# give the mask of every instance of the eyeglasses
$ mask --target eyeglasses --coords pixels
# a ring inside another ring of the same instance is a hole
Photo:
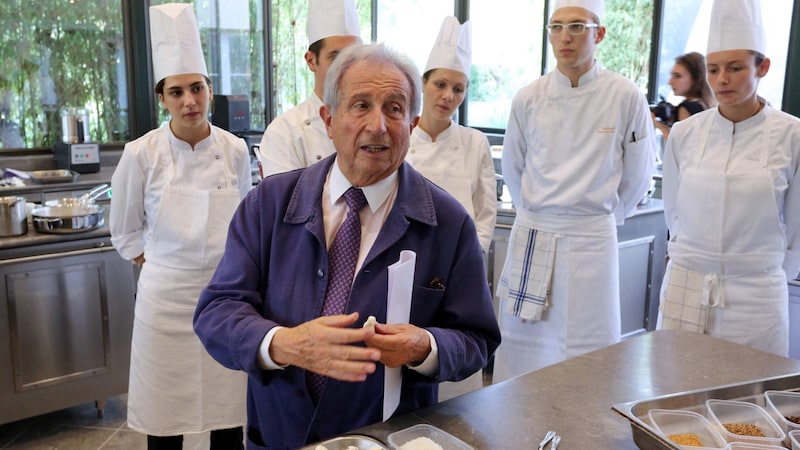
[[[569,35],[581,35],[585,33],[587,28],[598,28],[600,24],[593,23],[589,23],[576,22],[567,24],[556,23],[547,25],[546,28],[551,36],[558,36],[562,35],[565,28]]]

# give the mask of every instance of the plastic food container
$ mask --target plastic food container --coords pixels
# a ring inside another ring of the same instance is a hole
[[[789,440],[790,438],[791,446],[792,450],[800,450],[800,430],[794,430],[789,432]]]
[[[388,441],[391,447],[396,450],[401,450],[403,446],[417,438],[427,438],[439,445],[444,450],[473,450],[473,448],[454,436],[440,429],[430,425],[424,424],[419,424],[393,433],[388,436]]]
[[[800,424],[787,419],[791,417],[800,417],[800,392],[786,391],[769,390],[764,392],[764,395],[768,411],[770,412],[778,425],[787,433],[793,430],[800,430]],[[789,444],[788,437],[785,443]]]
[[[727,450],[786,450],[786,447],[781,446],[769,445],[757,444],[734,442],[727,445]]]
[[[764,409],[755,404],[743,401],[710,399],[705,402],[711,419],[722,436],[729,442],[737,442],[781,446],[786,435]],[[735,424],[746,427],[756,427],[763,433],[764,437],[747,435],[743,433],[734,433],[725,429],[724,424]]]
[[[652,409],[648,412],[648,416],[652,425],[671,442],[685,449],[699,450],[704,449],[726,449],[726,442],[720,434],[716,431],[711,423],[705,417],[698,413],[690,411],[661,409]],[[681,434],[691,434],[697,437],[703,445],[697,446],[680,445],[680,443],[670,439],[669,436]]]
[[[301,450],[315,450],[320,447],[324,448],[326,450],[345,450],[355,448],[359,450],[372,450],[377,449],[382,450],[386,450],[386,447],[380,442],[368,436],[356,435],[346,435],[344,436],[336,437],[325,441],[302,448]]]

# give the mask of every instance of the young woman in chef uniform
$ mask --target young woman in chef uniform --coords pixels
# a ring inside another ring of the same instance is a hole
[[[696,331],[785,356],[788,352],[788,306],[787,275],[794,278],[800,267],[800,120],[769,105],[756,92],[759,81],[769,72],[770,60],[764,56],[765,42],[758,0],[716,0],[713,5],[707,56],[708,78],[719,107],[702,112],[675,124],[666,146],[663,171],[663,192],[666,219],[671,235],[669,246],[670,259],[662,288],[658,328]]]
[[[211,432],[211,449],[242,449],[242,426],[245,422],[246,374],[225,369],[209,356],[193,331],[192,320],[199,294],[210,279],[223,252],[228,224],[236,207],[251,187],[248,151],[244,141],[208,122],[209,103],[213,97],[202,52],[197,24],[190,4],[166,4],[150,8],[151,41],[156,90],[161,105],[170,112],[170,123],[127,144],[112,178],[113,196],[110,219],[112,242],[121,256],[132,260],[142,268],[138,284],[132,344],[127,420],[130,428],[148,434],[148,449],[181,449],[184,434]]]
[[[471,22],[460,23],[455,16],[447,16],[444,20],[423,72],[423,106],[419,122],[412,132],[410,147],[405,159],[426,177],[455,197],[475,221],[479,239],[484,255],[488,252],[494,231],[497,207],[496,181],[493,161],[487,136],[477,130],[457,124],[452,117],[465,99],[468,87],[471,62]],[[440,392],[447,396],[468,392],[483,387],[482,371],[460,382],[446,382],[441,384]]]
[[[478,130],[458,125],[452,118],[466,96],[471,64],[471,23],[467,22],[461,25],[455,17],[449,16],[444,19],[437,40],[429,56],[423,75],[423,106],[419,122],[412,132],[410,148],[405,159],[426,177],[455,197],[475,221],[480,242],[484,253],[488,252],[496,220],[497,200],[495,172],[488,139]]]

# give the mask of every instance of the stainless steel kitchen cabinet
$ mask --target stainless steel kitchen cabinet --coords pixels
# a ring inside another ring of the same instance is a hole
[[[0,399],[0,424],[92,401],[101,409],[107,397],[127,392],[134,300],[134,279],[131,263],[122,260],[111,245],[98,246],[95,240],[92,247],[75,249],[52,252],[8,259],[0,261]]]

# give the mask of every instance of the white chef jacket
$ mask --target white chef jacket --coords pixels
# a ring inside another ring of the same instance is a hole
[[[240,201],[250,189],[249,155],[244,141],[221,129],[212,126],[210,135],[193,147],[175,137],[168,125],[151,132],[127,145],[112,178],[113,193],[110,223],[112,241],[123,258],[130,259],[144,252],[146,260],[138,280],[131,349],[128,403],[128,427],[143,433],[159,436],[170,436],[236,427],[245,423],[246,374],[224,368],[206,352],[193,330],[192,320],[200,292],[210,279],[224,248],[228,223]]]
[[[451,122],[450,126],[439,135],[434,143],[430,135],[419,127],[415,127],[411,135],[411,141],[406,160],[427,178],[455,197],[467,211],[475,222],[480,242],[484,253],[488,252],[494,231],[497,207],[496,181],[493,161],[488,140],[480,131]]]
[[[517,210],[509,244],[509,250],[497,292],[501,305],[498,319],[503,340],[495,355],[494,378],[499,380],[507,379],[616,342],[620,339],[620,315],[617,237],[614,225],[623,223],[625,216],[632,212],[645,193],[652,176],[656,143],[647,102],[634,83],[617,74],[603,70],[596,62],[574,88],[566,76],[556,70],[525,87],[515,96],[504,139],[502,160],[503,176]],[[520,264],[528,260],[513,258],[523,250],[536,248],[525,238],[532,229],[556,239],[546,264],[534,265],[522,280]],[[527,295],[535,279],[549,285],[537,287],[548,293],[541,319],[529,320],[519,315],[509,306],[518,295]]]
[[[745,171],[758,161],[764,139],[769,139],[768,169],[773,173],[776,206],[783,220],[781,227],[785,231],[786,251],[783,267],[789,279],[796,278],[800,269],[800,119],[766,105],[760,113],[751,118],[734,124],[719,114],[717,107],[707,110],[675,125],[672,130],[665,151],[663,166],[663,179],[662,196],[664,203],[666,222],[673,238],[680,231],[681,221],[677,215],[675,206],[678,192],[681,169],[690,159],[701,136],[708,135],[708,143],[730,142],[725,152],[707,151],[703,154],[703,165],[721,168],[726,174]],[[719,247],[719,243],[707,242],[708,246],[699,250],[717,253],[728,253],[732,251],[746,254],[747,250],[730,248],[736,243],[729,243],[724,247]],[[702,129],[708,115],[716,115],[715,119],[723,126],[710,130]],[[767,115],[771,116],[771,136],[764,136],[763,124]],[[709,218],[710,222],[721,218]]]
[[[269,175],[306,167],[334,153],[335,149],[332,140],[328,137],[325,125],[319,113],[324,102],[313,92],[305,101],[275,118],[268,126],[261,140],[258,157],[262,165],[262,170],[265,177]]]
[[[664,195],[666,220],[670,230],[669,252],[671,257],[662,286],[657,328],[690,330],[707,334],[784,356],[788,354],[788,301],[787,276],[794,278],[800,267],[800,198],[800,120],[766,105],[761,112],[745,120],[734,123],[722,116],[717,108],[696,115],[674,127],[667,144],[664,163]]]
[[[515,96],[503,143],[502,173],[515,206],[529,211],[557,215],[598,215],[614,213],[619,225],[634,210],[648,188],[654,169],[656,144],[649,107],[645,98],[634,83],[618,74],[605,70],[597,63],[580,78],[578,87],[573,88],[569,79],[556,69],[525,87]]]
[[[150,240],[150,225],[145,218],[157,218],[161,192],[166,182],[165,172],[168,168],[153,165],[159,152],[171,151],[179,182],[197,190],[228,188],[226,180],[237,180],[242,199],[251,188],[252,184],[247,145],[243,140],[224,130],[212,125],[210,137],[196,144],[193,152],[189,145],[175,137],[167,124],[127,144],[112,178],[113,192],[112,206],[120,203],[124,208],[111,208],[109,222],[112,243],[119,254],[124,258],[130,260],[142,254],[146,241]],[[156,145],[163,140],[165,133],[174,144],[171,149]]]

